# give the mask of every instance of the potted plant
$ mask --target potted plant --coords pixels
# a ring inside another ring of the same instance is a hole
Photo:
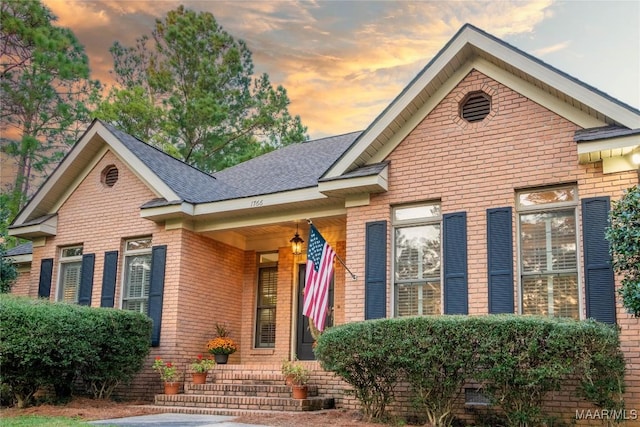
[[[294,356],[293,360],[288,360],[284,359],[281,364],[281,372],[285,380],[285,384],[289,386],[293,386],[293,379],[294,375],[293,368],[296,362],[297,362],[297,358]]]
[[[215,360],[210,358],[205,358],[201,355],[198,355],[196,359],[190,365],[192,373],[192,380],[193,384],[205,384],[207,376],[208,371],[216,364]]]
[[[215,358],[215,362],[218,364],[226,364],[229,355],[237,351],[238,347],[234,340],[229,337],[229,331],[223,326],[216,324],[217,335],[219,336],[209,341],[207,346],[209,353],[213,354]]]
[[[173,394],[178,394],[180,385],[179,380],[179,373],[176,366],[171,362],[164,362],[161,357],[156,357],[153,365],[153,369],[159,372],[161,380],[164,382],[164,391],[166,395]]]
[[[290,370],[291,379],[292,385],[292,397],[295,399],[306,399],[308,394],[308,387],[307,385],[310,379],[310,370],[308,369],[298,362],[293,361],[291,365]]]

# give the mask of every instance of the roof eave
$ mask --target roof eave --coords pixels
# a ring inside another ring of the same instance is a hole
[[[57,233],[57,215],[53,215],[46,220],[40,223],[24,225],[16,225],[9,227],[8,233],[9,235],[26,239],[31,239],[39,237],[44,237],[55,236]]]
[[[580,165],[599,161],[603,161],[603,174],[635,170],[639,168],[639,164],[634,162],[632,158],[634,154],[640,154],[640,134],[631,134],[611,138],[609,137],[577,142],[577,150]]]
[[[342,179],[334,179],[320,182],[318,188],[321,193],[333,197],[344,197],[355,194],[368,193],[370,194],[386,192],[388,189],[388,166],[378,173],[366,176],[361,176]]]

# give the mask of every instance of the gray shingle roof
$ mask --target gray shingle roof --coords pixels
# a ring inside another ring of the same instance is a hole
[[[236,190],[218,181],[212,176],[197,169],[130,135],[106,123],[102,122],[121,142],[184,201],[195,203],[206,202],[216,198],[232,197]]]
[[[213,174],[221,182],[232,184],[237,190],[235,198],[246,197],[307,188],[317,186],[320,178],[351,145],[362,132],[351,133],[290,145]]]
[[[202,203],[220,201],[312,187],[317,185],[319,179],[329,168],[352,144],[361,132],[356,132],[290,145],[226,169],[211,175],[207,174],[108,124],[103,123],[120,141],[184,201],[192,203]],[[175,201],[156,200],[148,202],[143,207],[163,206]]]
[[[603,126],[595,128],[577,130],[574,135],[574,141],[579,142],[584,141],[588,141],[611,138],[636,134],[640,134],[640,129],[630,129],[618,126]]]
[[[6,256],[7,257],[24,255],[33,254],[32,243],[31,241],[28,242],[24,243],[17,246],[6,251],[5,257]]]

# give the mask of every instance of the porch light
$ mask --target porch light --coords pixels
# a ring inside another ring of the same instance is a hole
[[[302,252],[302,245],[305,241],[299,236],[298,229],[298,224],[296,224],[296,232],[294,236],[290,241],[292,248],[292,253],[295,255],[300,255]]]

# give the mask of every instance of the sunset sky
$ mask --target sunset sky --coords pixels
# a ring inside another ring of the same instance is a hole
[[[127,46],[133,46],[137,37],[150,33],[154,21],[181,4],[192,10],[211,12],[225,29],[235,37],[246,41],[252,53],[256,73],[269,73],[272,83],[285,86],[291,101],[290,112],[301,116],[312,139],[366,128],[465,23],[470,23],[518,48],[636,108],[640,108],[640,1],[634,1],[419,1],[218,1],[42,0],[58,18],[57,24],[72,29],[87,50],[94,79],[110,82],[109,72],[113,64],[108,49],[116,40]]]

